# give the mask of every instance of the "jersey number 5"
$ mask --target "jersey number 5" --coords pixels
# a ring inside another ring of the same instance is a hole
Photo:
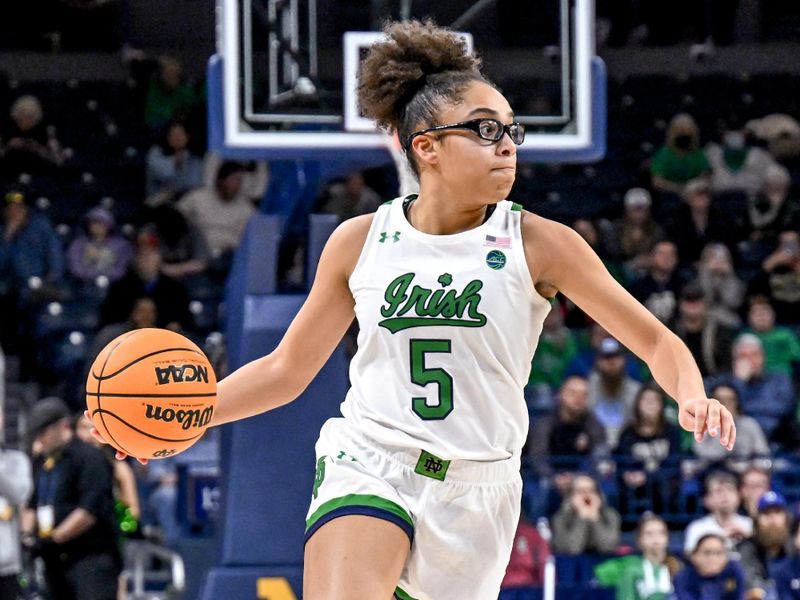
[[[438,387],[438,402],[434,405],[427,405],[425,397],[413,397],[412,402],[413,411],[421,418],[425,420],[440,420],[446,418],[453,409],[453,380],[450,374],[440,368],[425,368],[425,353],[451,353],[451,340],[410,339],[410,358],[411,380],[415,385],[426,386],[431,383],[436,383]]]

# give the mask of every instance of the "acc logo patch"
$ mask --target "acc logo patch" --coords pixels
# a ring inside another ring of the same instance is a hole
[[[506,264],[507,260],[505,255],[502,251],[498,250],[492,250],[487,254],[486,259],[486,263],[488,267],[494,270],[499,270],[503,268]]]

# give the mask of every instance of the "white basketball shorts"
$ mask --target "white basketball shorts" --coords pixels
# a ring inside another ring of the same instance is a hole
[[[347,515],[367,515],[387,520],[403,528],[411,542],[411,550],[395,592],[398,600],[496,600],[509,559],[520,512],[522,484],[519,469],[519,458],[489,462],[463,461],[445,461],[424,451],[382,445],[358,432],[344,418],[333,418],[324,423],[316,446],[317,470],[306,526],[306,541],[324,524],[337,517]]]

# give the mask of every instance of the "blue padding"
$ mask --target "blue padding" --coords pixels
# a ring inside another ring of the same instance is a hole
[[[281,238],[282,218],[272,215],[259,214],[252,217],[249,222],[242,243],[243,247],[241,253],[246,257],[244,267],[246,271],[245,275],[247,283],[244,291],[248,294],[274,294],[277,289],[277,275],[278,255]]]
[[[203,587],[203,591],[198,600],[255,600],[257,596],[257,583],[259,578],[268,577],[284,577],[287,581],[298,599],[302,596],[302,566],[285,566],[243,567],[215,567],[208,572]],[[268,544],[268,539],[263,541]]]
[[[302,564],[305,521],[315,469],[314,445],[321,427],[327,418],[339,415],[338,408],[344,397],[348,386],[346,361],[343,350],[339,347],[299,399],[288,405],[261,415],[224,427],[222,453],[222,504],[221,529],[223,533],[221,559],[223,565]],[[241,329],[230,334],[231,356],[237,358],[234,367],[264,355],[275,348],[305,298],[301,296],[247,296],[244,301]]]
[[[337,354],[301,398],[287,406],[226,427],[223,433],[223,504],[225,508],[220,529],[224,532],[221,561],[227,565],[278,564],[300,564],[302,559],[305,519],[312,489],[315,467],[314,445],[323,422],[338,412],[338,406],[343,398],[345,385],[345,363],[343,353],[337,350]]]
[[[313,283],[316,273],[318,262],[325,244],[330,236],[337,226],[339,222],[339,216],[331,214],[311,214],[309,217],[309,231],[307,247],[307,281],[309,289]]]
[[[314,525],[305,533],[305,543],[307,543],[311,536],[323,525],[336,518],[349,515],[360,515],[374,517],[388,521],[397,525],[406,533],[409,538],[410,543],[413,543],[414,533],[413,527],[405,520],[397,515],[389,511],[369,506],[349,505],[330,511],[316,521]]]

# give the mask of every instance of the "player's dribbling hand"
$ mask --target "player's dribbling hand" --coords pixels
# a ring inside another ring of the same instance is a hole
[[[96,428],[92,427],[90,430],[90,434],[98,441],[103,444],[109,444]],[[121,461],[126,459],[129,456],[125,453],[117,450],[115,456],[116,459]],[[148,459],[144,459],[133,457],[140,463],[144,465],[148,464]],[[88,410],[84,411],[84,415],[91,423],[91,418]]]
[[[680,404],[679,423],[685,430],[693,432],[695,440],[700,443],[707,432],[712,437],[719,436],[720,444],[730,451],[734,447],[736,436],[736,429],[732,415],[729,410],[720,404],[716,399],[704,398],[686,400]]]

